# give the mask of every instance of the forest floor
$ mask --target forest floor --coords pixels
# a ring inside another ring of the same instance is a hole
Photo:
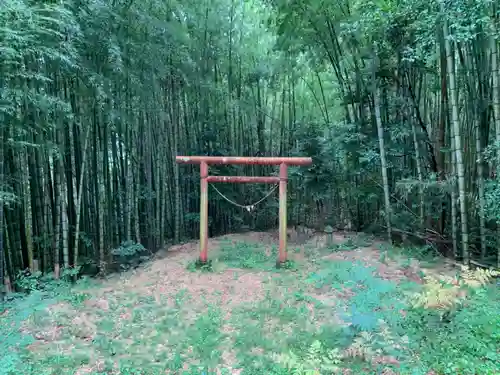
[[[94,280],[79,283],[64,292],[53,293],[50,297],[35,295],[13,305],[0,316],[0,333],[10,341],[8,352],[0,362],[0,374],[9,374],[9,369],[22,364],[23,371],[16,374],[56,375],[113,374],[131,375],[182,374],[231,374],[250,375],[305,374],[314,367],[320,370],[316,374],[435,374],[458,373],[455,360],[464,358],[459,348],[450,349],[448,341],[461,339],[438,325],[424,333],[415,321],[419,316],[409,307],[408,296],[421,288],[424,273],[452,274],[456,271],[445,262],[427,264],[365,236],[353,234],[334,234],[334,244],[326,246],[324,237],[316,237],[304,245],[289,245],[291,261],[287,269],[275,270],[277,234],[251,232],[210,239],[209,256],[213,261],[211,269],[199,270],[194,267],[198,249],[197,241],[177,246],[157,255],[143,267],[98,281]],[[479,354],[477,367],[489,363],[484,374],[500,373],[495,364],[500,354],[490,347],[483,350],[487,355]],[[499,301],[498,290],[491,289],[488,300]],[[488,334],[495,335],[493,342],[500,337],[500,331]],[[434,342],[424,336],[434,334]],[[296,373],[284,369],[295,367]]]

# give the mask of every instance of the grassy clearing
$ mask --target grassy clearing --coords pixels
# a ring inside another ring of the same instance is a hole
[[[408,254],[372,244],[366,239],[336,237],[336,243],[328,247],[313,242],[291,250],[292,268],[275,270],[276,248],[243,238],[229,236],[211,244],[219,248],[209,255],[213,260],[211,269],[197,270],[193,267],[195,244],[183,246],[182,250],[140,269],[97,283],[82,282],[70,289],[63,285],[48,291],[33,293],[27,298],[11,303],[0,317],[3,357],[0,361],[0,374],[48,375],[99,374],[145,375],[168,374],[200,375],[205,374],[283,375],[288,374],[499,374],[500,355],[497,348],[500,337],[500,323],[497,316],[500,299],[498,291],[494,286],[478,288],[459,304],[445,311],[411,306],[412,297],[423,289],[421,268]]]

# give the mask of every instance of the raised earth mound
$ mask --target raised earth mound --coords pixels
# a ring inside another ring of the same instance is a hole
[[[101,280],[86,280],[70,288],[57,288],[50,294],[34,293],[21,302],[12,305],[1,317],[2,329],[11,341],[3,361],[11,366],[22,366],[24,374],[145,374],[263,374],[417,374],[460,373],[460,363],[455,363],[452,354],[440,359],[448,351],[465,345],[453,330],[454,319],[462,319],[464,312],[452,304],[432,309],[430,304],[415,304],[416,296],[422,297],[426,284],[441,275],[461,290],[452,298],[463,298],[469,306],[475,304],[459,285],[452,264],[440,261],[438,267],[423,263],[404,251],[399,251],[365,236],[351,233],[333,233],[333,244],[323,236],[315,236],[302,244],[289,244],[290,261],[288,269],[275,270],[277,234],[248,232],[211,239],[209,245],[210,268],[198,269],[194,266],[198,250],[198,242],[192,242],[171,247],[138,269]],[[477,366],[483,366],[484,374],[498,373],[499,354],[493,343],[483,341],[483,347],[469,355],[479,357]],[[482,311],[482,329],[499,329],[493,311],[488,324],[487,311]],[[488,300],[498,301],[498,292],[485,288]],[[467,324],[477,324],[479,311]]]

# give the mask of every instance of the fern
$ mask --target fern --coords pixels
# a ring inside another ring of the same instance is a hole
[[[419,293],[415,295],[412,302],[414,307],[421,307],[427,309],[439,310],[442,314],[451,310],[455,307],[461,304],[467,295],[467,288],[476,289],[488,285],[494,277],[500,274],[499,272],[492,270],[487,270],[479,269],[471,270],[466,266],[462,266],[460,274],[455,277],[443,276],[439,277],[428,275],[424,277],[425,284],[423,290]]]
[[[359,358],[363,360],[370,360],[376,352],[372,349],[372,345],[374,338],[373,334],[365,331],[360,333],[360,334],[354,341],[345,351],[345,357]]]
[[[328,375],[339,371],[343,356],[338,348],[332,349],[326,349],[320,341],[315,340],[309,347],[302,357],[299,356],[291,351],[278,357],[278,363],[284,367],[292,375]]]
[[[379,320],[378,325],[379,329],[375,332],[369,332],[363,331],[355,338],[353,342],[344,352],[344,357],[357,358],[369,362],[373,360],[375,356],[390,355],[395,354],[394,351],[400,353],[402,349],[406,349],[405,347],[409,342],[408,337],[404,336],[403,337],[395,336],[387,323],[383,320]]]
[[[428,314],[434,310],[418,309],[410,310],[405,329],[411,337],[412,351],[420,353],[418,360],[427,370],[433,369],[436,373],[445,374],[493,374],[500,373],[500,354],[497,349],[500,336],[500,322],[498,318],[498,306],[500,302],[497,287],[490,284],[483,288],[478,288],[454,314],[442,314],[439,321],[433,314]]]
[[[466,266],[462,266],[461,280],[463,284],[468,286],[472,288],[476,288],[483,287],[491,283],[494,277],[500,276],[500,272],[498,271],[478,268],[473,270]]]
[[[305,368],[304,364],[296,354],[291,351],[289,353],[278,356],[278,363],[279,363],[290,372],[291,375],[301,375],[305,374]]]
[[[447,283],[432,276],[426,276],[424,279],[425,282],[423,291],[415,295],[412,302],[414,307],[422,307],[426,309],[433,309],[447,311],[456,305],[460,303],[463,292],[459,285]]]

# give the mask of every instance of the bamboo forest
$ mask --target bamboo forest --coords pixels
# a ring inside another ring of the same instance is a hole
[[[329,375],[333,374],[500,375],[500,2],[491,0],[0,0],[0,375]],[[180,164],[179,157],[221,157],[223,164]],[[288,165],[268,161],[293,157],[312,161]],[[250,163],[226,163],[229,157],[248,157]]]

